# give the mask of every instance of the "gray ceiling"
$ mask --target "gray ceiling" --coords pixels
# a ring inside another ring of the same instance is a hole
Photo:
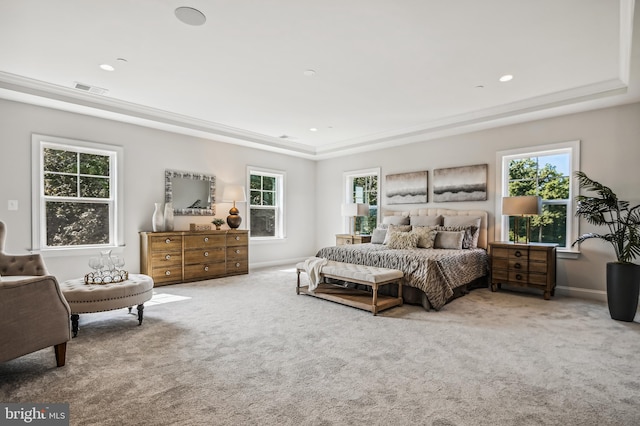
[[[638,20],[633,34],[633,0],[326,0],[311,2],[300,0],[193,0],[189,1],[125,0],[1,0],[0,9],[0,97],[80,112],[208,138],[313,158],[321,158],[433,138],[493,126],[640,100]],[[174,10],[182,5],[198,9],[208,18],[202,26],[191,26],[177,20]],[[79,83],[108,90],[103,94],[88,93],[74,87]],[[515,76],[509,83],[497,81],[505,73]],[[99,64],[111,64],[115,71],[101,70]]]

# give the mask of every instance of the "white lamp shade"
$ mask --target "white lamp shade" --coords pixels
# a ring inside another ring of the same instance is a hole
[[[502,202],[502,214],[510,216],[541,215],[541,197],[537,196],[514,196],[512,197],[503,197]]]
[[[222,201],[225,202],[245,202],[246,200],[245,188],[241,185],[226,185],[223,192]]]
[[[341,208],[341,212],[342,216],[350,217],[361,216],[369,216],[369,204],[357,203],[350,203],[348,204],[342,204]]]

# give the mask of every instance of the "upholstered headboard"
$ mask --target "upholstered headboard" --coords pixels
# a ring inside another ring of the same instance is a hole
[[[488,246],[488,215],[486,211],[482,210],[458,210],[438,208],[423,208],[419,209],[413,209],[409,211],[384,211],[384,216],[388,216],[392,215],[399,216],[435,216],[439,215],[444,216],[467,216],[480,217],[481,221],[480,226],[478,242],[478,247],[486,249]]]

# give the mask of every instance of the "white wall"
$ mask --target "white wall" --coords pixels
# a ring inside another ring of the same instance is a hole
[[[494,214],[496,201],[495,186],[496,151],[581,139],[581,169],[594,179],[612,188],[620,198],[631,201],[635,204],[640,203],[640,103],[502,127],[340,158],[319,161],[317,168],[318,191],[316,201],[318,206],[322,206],[323,214],[318,216],[316,241],[319,247],[334,244],[336,233],[344,232],[340,209],[342,198],[342,172],[381,166],[382,186],[386,174],[427,170],[431,179],[433,169],[438,168],[487,163],[489,167],[488,180],[488,200],[483,202],[427,204],[422,206],[460,209],[475,208],[487,210],[490,214],[489,240],[494,240]],[[608,244],[593,240],[582,245],[581,254],[577,260],[559,259],[557,276],[559,291],[585,297],[603,298],[605,291],[605,263],[615,260],[615,254]],[[581,221],[580,232],[604,231]],[[395,210],[408,210],[422,205],[394,206]]]
[[[309,189],[315,187],[315,162],[293,157],[97,118],[9,101],[0,100],[0,219],[8,225],[7,251],[17,254],[26,253],[31,246],[31,134],[35,133],[123,146],[125,187],[124,201],[125,215],[125,251],[126,270],[139,272],[139,231],[151,231],[151,218],[155,202],[164,202],[164,169],[198,172],[215,175],[217,179],[217,199],[221,198],[224,183],[246,184],[246,166],[250,165],[286,171],[286,240],[274,243],[250,243],[250,267],[293,261],[314,254],[315,248],[313,224],[316,220],[315,195]],[[47,257],[45,262],[52,273],[62,280],[83,275],[88,272],[87,257]],[[209,223],[212,217],[176,216],[175,230],[188,230],[190,223]],[[221,203],[217,205],[216,217],[226,218],[231,204]],[[7,208],[7,200],[19,200],[19,210],[10,212]],[[246,204],[238,204],[241,217],[246,218]]]

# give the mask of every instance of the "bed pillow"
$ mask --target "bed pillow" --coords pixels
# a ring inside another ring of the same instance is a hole
[[[439,215],[435,216],[410,216],[410,225],[414,227],[417,226],[434,226],[443,225],[443,220],[442,216]]]
[[[374,229],[372,234],[371,241],[372,244],[383,244],[387,233],[387,229],[377,228],[375,229]]]
[[[433,248],[434,243],[436,235],[436,226],[417,226],[412,228],[411,233],[418,235],[417,248]]]
[[[463,249],[470,249],[477,248],[477,244],[479,237],[479,227],[472,225],[465,226],[440,226],[435,230],[442,231],[464,231],[464,236],[462,246]]]
[[[442,226],[475,226],[479,228],[481,222],[481,218],[477,216],[465,216],[462,215],[458,216],[444,216]]]
[[[388,246],[391,249],[416,249],[418,240],[418,235],[410,232],[389,232],[390,236]]]
[[[410,220],[408,216],[386,216],[384,217],[383,218],[383,223],[382,221],[383,228],[387,228],[390,225],[408,225],[410,224]]]
[[[465,231],[437,231],[434,244],[434,248],[439,249],[462,249],[462,242],[464,237]]]
[[[407,232],[411,231],[411,226],[409,225],[388,225],[387,231],[383,244],[388,244],[391,232]]]

